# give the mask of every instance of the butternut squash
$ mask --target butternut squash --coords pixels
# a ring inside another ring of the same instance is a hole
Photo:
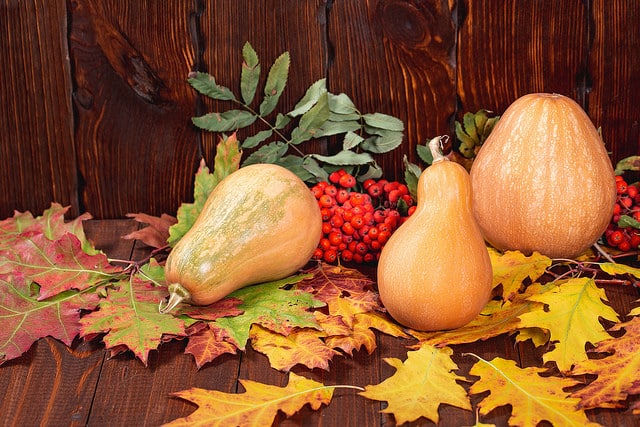
[[[452,329],[463,326],[476,317],[490,299],[493,281],[492,267],[486,245],[472,212],[472,196],[470,178],[464,167],[443,157],[438,147],[440,139],[436,138],[429,143],[435,161],[420,174],[417,187],[417,208],[411,217],[394,232],[382,250],[377,269],[377,278],[381,300],[390,315],[401,324],[417,330],[430,331]]]
[[[281,166],[270,164],[254,164],[239,169],[222,180],[210,194],[201,212],[192,227],[172,249],[166,261],[165,274],[170,294],[169,301],[160,307],[160,312],[168,312],[183,300],[196,305],[208,305],[245,286],[284,278],[294,273],[308,262],[319,242],[322,222],[319,206],[309,188],[294,174]]]
[[[616,198],[615,176],[612,165],[600,135],[583,109],[572,99],[559,94],[535,93],[523,96],[508,107],[479,151],[470,172],[474,194],[474,214],[487,241],[499,250],[518,250],[528,255],[536,251],[553,258],[574,258],[594,244],[604,232],[611,219]]]

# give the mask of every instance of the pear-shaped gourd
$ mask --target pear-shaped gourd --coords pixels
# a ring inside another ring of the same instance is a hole
[[[216,186],[207,199],[200,214],[191,228],[172,249],[166,261],[165,275],[169,288],[170,296],[167,305],[161,304],[160,312],[168,312],[183,300],[196,305],[208,305],[245,286],[281,279],[293,274],[309,261],[320,240],[322,219],[317,201],[303,181],[290,171],[280,166],[271,164],[253,164],[239,169],[225,178]]]
[[[508,107],[479,151],[470,171],[474,195],[474,213],[487,241],[500,250],[518,250],[526,255],[536,251],[553,258],[573,258],[592,246],[604,232],[612,217],[616,196],[615,176],[612,165],[600,135],[583,109],[572,99],[558,94],[534,93],[520,97]]]
[[[472,212],[472,196],[470,178],[464,167],[443,157],[438,147],[440,141],[438,137],[429,143],[435,161],[420,174],[417,189],[417,209],[392,235],[382,250],[377,269],[377,279],[381,300],[390,315],[401,324],[417,330],[430,331],[453,329],[465,325],[477,316],[490,298],[493,279],[491,262],[485,242]]]

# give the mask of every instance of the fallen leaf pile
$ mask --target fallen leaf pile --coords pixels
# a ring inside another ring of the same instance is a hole
[[[244,393],[233,394],[197,389],[183,390],[174,396],[194,402],[199,408],[187,418],[175,420],[171,425],[271,424],[278,411],[290,416],[307,403],[315,410],[330,403],[334,388],[354,386],[321,384],[290,372],[294,366],[330,370],[332,360],[362,351],[376,352],[376,332],[400,338],[406,345],[407,359],[385,358],[396,372],[378,384],[370,384],[358,392],[362,398],[386,402],[385,409],[399,424],[425,418],[437,423],[441,404],[472,410],[470,396],[481,395],[477,408],[480,417],[501,406],[511,405],[510,425],[535,425],[543,419],[556,425],[589,425],[585,410],[596,408],[624,408],[628,397],[640,394],[640,309],[618,314],[610,305],[595,277],[640,278],[640,270],[627,266],[586,259],[579,261],[555,261],[536,253],[528,257],[518,252],[490,251],[494,273],[494,297],[476,319],[455,331],[425,333],[402,328],[388,316],[380,302],[374,281],[357,270],[318,262],[297,275],[278,281],[244,288],[207,307],[182,306],[173,314],[159,314],[158,303],[167,296],[163,265],[155,259],[123,266],[108,259],[86,239],[81,223],[91,216],[87,215],[65,222],[66,207],[54,204],[40,216],[16,212],[13,217],[0,221],[0,364],[23,355],[39,338],[51,336],[70,346],[74,338],[100,339],[113,355],[130,350],[145,366],[151,353],[162,343],[177,338],[189,340],[184,351],[192,356],[198,369],[226,353],[243,352],[250,341],[252,348],[265,355],[274,369],[289,373],[289,385],[278,387],[243,380]],[[477,360],[465,378],[452,359],[455,345],[479,341],[506,334],[515,336],[516,341],[529,340],[542,351],[545,368],[517,366],[513,360],[484,360],[474,355],[464,355]],[[136,217],[152,225],[129,238],[142,238],[158,247],[179,239],[199,210],[198,206],[219,179],[203,165],[197,173],[194,204],[185,205],[178,219]],[[233,170],[238,153],[230,149],[218,167]],[[640,414],[640,407],[631,405],[630,411]]]

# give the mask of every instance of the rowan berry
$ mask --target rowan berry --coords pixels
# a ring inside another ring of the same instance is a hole
[[[335,199],[331,196],[327,194],[323,194],[319,199],[318,202],[320,207],[323,208],[329,208],[335,205]]]
[[[364,219],[362,215],[354,215],[350,222],[354,229],[358,230],[364,226]]]
[[[337,254],[336,250],[332,249],[328,249],[330,250],[325,251],[323,255],[323,258],[325,262],[331,263],[335,262],[337,258]]]
[[[624,240],[624,236],[622,232],[620,230],[616,230],[608,236],[608,242],[611,246],[616,247]]]
[[[349,191],[345,190],[347,189],[341,188],[343,189],[338,189],[338,191],[335,197],[337,203],[341,205],[349,199],[350,195]]]
[[[372,197],[376,198],[381,196],[383,193],[383,189],[377,184],[371,184],[366,190],[368,194]]]
[[[324,251],[329,250],[331,247],[331,243],[328,238],[326,238],[322,237],[319,243],[320,250],[321,249]]]
[[[627,184],[626,182],[622,180],[623,181],[617,181],[616,186],[617,192],[618,194],[622,194],[626,193],[627,189]]]
[[[337,171],[335,171],[330,173],[328,178],[330,182],[334,184],[338,184],[340,180],[340,173]]]
[[[376,181],[373,179],[366,179],[363,183],[362,185],[364,190],[367,191],[372,185],[376,184]]]
[[[328,239],[331,245],[333,246],[337,246],[341,244],[342,242],[342,233],[338,231],[331,231],[329,235]]]
[[[342,216],[343,215],[335,214],[331,217],[330,221],[330,225],[335,228],[340,228],[344,224],[344,220]]]
[[[638,194],[638,187],[637,187],[634,185],[631,185],[627,186],[627,194],[630,198],[635,199],[635,198]]]
[[[331,232],[333,228],[331,224],[327,222],[323,222],[322,225],[322,233],[323,235],[327,235]]]
[[[347,249],[346,249],[341,252],[341,258],[344,262],[348,262],[352,261],[353,257],[353,252]]]
[[[355,230],[353,226],[350,221],[345,221],[341,227],[342,232],[347,235],[353,235],[353,234]]]
[[[356,180],[351,174],[346,173],[342,175],[341,175],[339,179],[339,185],[344,188],[351,188],[355,186],[356,184]]]
[[[365,202],[365,198],[363,193],[353,192],[350,194],[350,198],[349,200],[352,206],[356,207],[357,206],[362,206]]]

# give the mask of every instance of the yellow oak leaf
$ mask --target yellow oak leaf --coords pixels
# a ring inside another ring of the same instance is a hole
[[[476,318],[464,326],[453,330],[429,332],[410,331],[411,335],[418,339],[422,343],[426,343],[438,346],[469,343],[494,337],[503,334],[515,332],[520,324],[519,316],[532,310],[538,308],[542,308],[543,304],[516,298],[514,301],[504,303],[501,301],[490,301]]]
[[[607,357],[596,359],[590,359],[577,363],[571,374],[597,374],[597,378],[585,387],[573,393],[572,396],[580,399],[580,407],[588,409],[597,407],[606,408],[614,408],[625,407],[624,402],[629,395],[640,394],[640,317],[634,317],[629,321],[615,325],[612,330],[625,329],[625,334],[620,337],[600,342],[594,351],[613,354]]]
[[[226,393],[218,391],[198,388],[193,388],[174,393],[174,396],[190,401],[198,405],[198,409],[188,416],[174,420],[164,426],[205,426],[209,427],[246,426],[271,426],[279,410],[288,416],[293,415],[308,403],[313,410],[318,410],[322,404],[329,404],[332,398],[334,389],[342,386],[326,386],[321,383],[290,373],[287,386],[281,387],[263,384],[248,380],[239,380],[246,391],[242,393]]]
[[[568,279],[546,287],[535,284],[528,288],[528,300],[543,303],[546,307],[524,313],[520,317],[520,328],[542,328],[548,330],[554,347],[551,351],[544,353],[543,358],[545,362],[554,360],[561,372],[568,372],[573,365],[588,358],[585,347],[587,343],[596,344],[601,341],[611,338],[600,322],[601,318],[615,322],[619,321],[618,315],[609,305],[605,304],[607,300],[605,292],[596,286],[595,281],[589,277]]]
[[[594,426],[598,425],[589,421],[584,411],[577,409],[579,399],[570,397],[569,393],[562,390],[576,385],[577,381],[567,378],[540,375],[546,369],[534,367],[518,368],[515,361],[499,358],[487,361],[478,357],[479,361],[472,366],[469,374],[480,377],[470,388],[470,395],[491,392],[478,403],[481,415],[486,415],[496,408],[507,405],[512,407],[509,425],[522,426],[535,426],[545,420],[557,426]]]
[[[548,267],[552,265],[552,260],[549,258],[536,252],[529,256],[526,256],[518,251],[509,251],[502,253],[490,248],[489,252],[491,260],[493,272],[493,282],[494,288],[502,284],[502,295],[504,300],[511,300],[518,292],[522,287],[525,280],[529,279],[535,281],[543,275]]]
[[[628,265],[617,263],[602,263],[598,265],[602,271],[608,274],[613,276],[618,275],[624,275],[629,274],[637,278],[640,278],[640,269]]]
[[[385,401],[389,404],[381,412],[393,414],[398,425],[424,417],[438,424],[439,418],[438,408],[442,404],[447,404],[471,411],[471,405],[465,389],[455,381],[467,379],[454,373],[458,368],[451,358],[452,351],[449,347],[437,348],[428,344],[415,351],[409,351],[405,362],[395,358],[384,358],[386,362],[396,369],[396,373],[377,385],[368,385],[360,394],[369,399]]]
[[[339,353],[324,343],[321,338],[325,336],[325,332],[310,328],[299,328],[288,334],[286,336],[272,331],[259,325],[255,324],[251,326],[250,335],[253,349],[264,354],[268,357],[270,364],[273,368],[287,373],[294,365],[301,364],[311,369],[317,368],[329,370],[329,361]]]

